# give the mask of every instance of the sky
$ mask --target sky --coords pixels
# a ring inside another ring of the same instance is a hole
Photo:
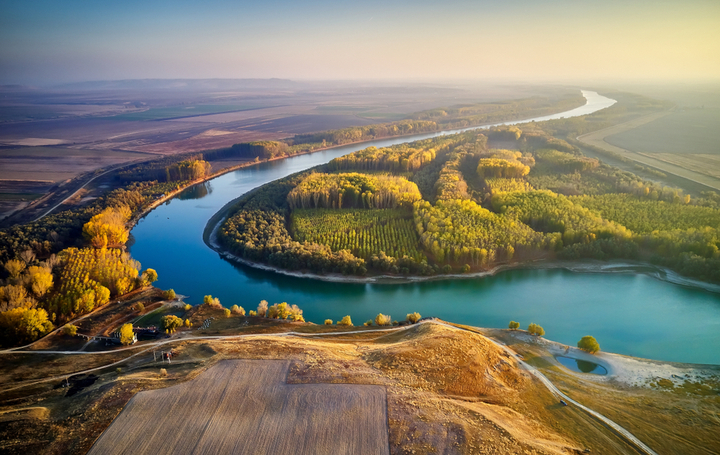
[[[409,80],[489,80],[580,82],[603,80],[720,80],[720,0],[532,0],[414,1],[272,0],[256,1],[120,0],[0,0],[0,84],[25,84],[48,85],[68,82],[155,78],[284,78],[300,80],[344,79]]]

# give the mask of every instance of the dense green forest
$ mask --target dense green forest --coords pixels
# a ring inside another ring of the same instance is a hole
[[[719,197],[711,192],[694,199],[677,188],[669,188],[585,156],[570,142],[574,134],[667,107],[634,95],[623,95],[624,103],[585,117],[468,132],[379,149],[372,147],[333,160],[329,164],[267,185],[239,200],[220,230],[220,244],[240,257],[288,269],[353,274],[379,273],[430,274],[482,270],[501,264],[535,259],[624,258],[645,260],[673,268],[685,275],[720,282]],[[366,202],[370,182],[393,182],[393,192],[411,195],[403,201],[413,201],[411,209],[380,209],[408,204],[373,205]],[[427,112],[423,119],[435,119],[441,113]]]

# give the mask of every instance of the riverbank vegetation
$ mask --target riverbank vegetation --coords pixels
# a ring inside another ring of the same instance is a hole
[[[317,273],[430,275],[440,273],[463,273],[535,259],[619,258],[644,260],[672,268],[688,276],[720,282],[720,243],[718,239],[720,215],[714,195],[696,198],[585,156],[565,138],[594,126],[665,106],[630,95],[624,104],[573,121],[565,120],[492,128],[483,132],[473,131],[379,149],[372,147],[335,159],[328,164],[267,185],[239,200],[217,233],[221,246],[241,258],[293,270],[306,270]],[[367,198],[378,193],[379,182],[389,187],[381,204]],[[377,210],[382,207],[403,207],[399,210]]]

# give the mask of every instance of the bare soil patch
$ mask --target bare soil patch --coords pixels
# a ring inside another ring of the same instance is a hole
[[[209,453],[380,454],[388,454],[387,421],[385,413],[385,390],[380,386],[327,384],[294,385],[284,383],[291,362],[279,361],[228,360],[219,363],[191,382],[160,390],[142,392],[136,395],[90,450],[90,454],[125,454],[149,453],[158,454]]]

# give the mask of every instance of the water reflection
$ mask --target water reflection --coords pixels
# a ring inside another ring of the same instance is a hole
[[[182,192],[177,196],[177,199],[182,200],[188,200],[201,199],[211,194],[213,190],[212,186],[210,181],[206,181],[192,186],[188,188]]]

